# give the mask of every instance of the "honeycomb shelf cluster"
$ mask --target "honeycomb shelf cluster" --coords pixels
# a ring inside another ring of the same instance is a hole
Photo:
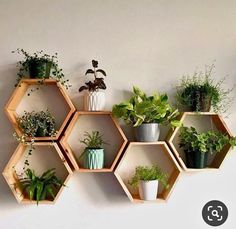
[[[20,82],[21,86],[16,88],[5,108],[6,113],[17,134],[21,137],[22,133],[17,123],[17,118],[25,111],[38,111],[48,109],[54,114],[56,121],[57,135],[54,137],[36,137],[34,145],[35,149],[30,159],[31,166],[38,172],[42,172],[50,168],[57,168],[57,176],[66,184],[73,172],[105,172],[113,173],[119,182],[124,191],[132,202],[139,203],[144,201],[140,199],[138,192],[129,185],[128,181],[136,166],[141,165],[151,165],[157,162],[163,171],[169,174],[168,180],[169,188],[164,190],[161,185],[158,191],[156,202],[165,202],[169,197],[176,183],[182,172],[192,172],[197,170],[186,168],[184,154],[178,146],[179,128],[170,131],[166,141],[150,142],[128,142],[127,138],[118,123],[109,111],[90,112],[80,111],[76,111],[75,107],[63,87],[59,82],[50,79],[45,81],[43,85],[38,85],[38,80],[30,79],[25,79]],[[105,146],[106,157],[104,169],[91,170],[83,168],[80,164],[79,157],[83,150],[80,140],[83,136],[83,132],[91,130],[97,130],[103,134],[104,138],[108,140],[109,144]],[[29,147],[30,146],[20,143],[13,154],[5,168],[3,174],[11,190],[19,203],[26,203],[31,204],[36,203],[25,196],[16,184],[19,182],[17,174],[21,172],[22,164]],[[232,136],[222,118],[218,114],[212,113],[201,113],[185,112],[178,117],[187,127],[194,123],[201,127],[204,130],[212,128],[216,129],[230,136]],[[226,146],[223,150],[214,157],[210,159],[209,167],[200,171],[205,171],[219,168],[230,149],[230,146]],[[54,199],[41,201],[40,203],[45,203],[54,204],[63,190],[63,185],[58,191]],[[35,91],[28,97],[28,94],[38,86],[41,88]]]

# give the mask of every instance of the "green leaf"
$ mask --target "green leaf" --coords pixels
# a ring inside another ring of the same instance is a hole
[[[55,198],[55,195],[53,190],[51,186],[52,185],[48,185],[45,187],[47,191],[47,193],[49,193],[52,198]]]
[[[135,86],[133,86],[133,93],[138,96],[142,98],[146,95],[145,94],[139,87]]]
[[[172,120],[171,122],[171,126],[176,127],[181,127],[182,123],[181,121],[177,120]]]
[[[53,168],[51,169],[50,169],[43,173],[41,177],[40,176],[41,181],[42,179],[45,180],[49,179],[55,175],[55,170],[57,169]]]
[[[41,199],[41,195],[43,190],[43,182],[41,182],[39,181],[36,186],[36,197],[37,205]]]

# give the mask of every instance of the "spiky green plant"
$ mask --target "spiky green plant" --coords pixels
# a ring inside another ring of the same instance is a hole
[[[95,149],[103,148],[102,147],[102,145],[107,144],[109,144],[103,140],[103,135],[98,131],[93,131],[90,133],[86,131],[84,134],[84,139],[80,141],[82,143],[86,145],[86,148]]]
[[[55,168],[50,169],[45,172],[40,176],[36,175],[34,170],[28,168],[25,172],[24,174],[25,176],[24,177],[19,179],[21,189],[22,189],[23,194],[26,194],[29,198],[31,200],[36,200],[38,206],[39,201],[44,200],[48,198],[55,198],[55,194],[60,187],[64,185],[62,181],[55,175]]]

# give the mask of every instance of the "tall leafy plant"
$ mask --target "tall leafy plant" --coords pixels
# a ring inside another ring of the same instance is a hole
[[[148,96],[139,88],[134,86],[133,89],[133,94],[129,100],[113,106],[112,111],[113,115],[117,118],[122,118],[125,122],[133,125],[134,127],[139,126],[143,123],[159,123],[165,125],[169,124],[169,123],[173,126],[179,126],[180,122],[175,119],[178,114],[178,110],[173,108],[168,101],[168,96],[165,94],[158,94],[158,93]]]

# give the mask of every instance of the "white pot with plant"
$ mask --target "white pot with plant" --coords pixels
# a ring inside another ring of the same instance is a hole
[[[158,141],[160,132],[160,128],[159,124],[165,125],[170,124],[174,127],[180,126],[180,122],[175,119],[178,114],[178,110],[171,107],[168,101],[168,96],[165,94],[158,94],[158,93],[148,96],[139,88],[134,86],[133,89],[133,94],[129,100],[113,106],[112,111],[113,115],[117,118],[121,118],[127,123],[133,125],[134,129],[135,137],[137,141],[146,142],[151,142]]]
[[[105,101],[106,101],[105,97],[105,93],[102,91],[106,89],[106,85],[104,82],[104,78],[102,77],[98,77],[98,73],[100,73],[104,76],[106,76],[106,72],[102,69],[98,69],[98,61],[94,60],[92,60],[92,65],[93,69],[88,69],[84,75],[93,74],[94,78],[94,81],[89,81],[79,88],[79,92],[85,91],[84,96],[84,109],[87,111],[100,111],[105,110]]]
[[[135,170],[135,173],[129,182],[129,184],[133,186],[134,187],[138,187],[140,198],[140,199],[148,201],[157,199],[158,190],[159,182],[165,187],[163,188],[168,188],[168,182],[167,184],[168,176],[168,175],[161,170],[157,165],[152,165],[154,166],[137,166]]]

